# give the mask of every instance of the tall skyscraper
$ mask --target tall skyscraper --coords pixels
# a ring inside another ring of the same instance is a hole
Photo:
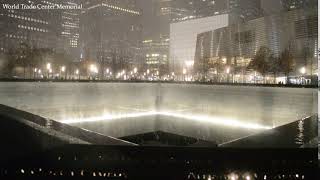
[[[61,12],[61,23],[62,29],[61,33],[62,41],[62,46],[63,48],[66,52],[71,57],[73,61],[77,61],[80,60],[80,45],[79,41],[80,21],[80,16],[81,10],[79,9],[66,9]],[[75,6],[76,5],[80,5],[80,0],[67,0],[61,2],[64,3],[62,4]]]
[[[169,46],[169,38],[167,37],[161,37],[160,40],[151,40],[153,39],[144,40],[142,43],[141,49],[144,67],[143,68],[146,72],[148,68],[151,75],[152,73],[156,76],[158,71],[161,74],[168,74],[169,66],[168,68],[169,50],[168,52]]]
[[[48,48],[54,50],[59,49],[59,43],[61,38],[60,34],[62,30],[61,19],[61,11],[38,10],[36,9],[17,9],[19,10],[11,9],[6,9],[1,6],[0,9],[0,22],[1,26],[0,37],[0,52],[6,52],[11,48],[15,48],[19,47],[19,44],[24,43],[28,44],[31,46],[39,48]],[[57,2],[55,0],[45,1],[33,1],[21,0],[20,3],[29,4],[40,3],[44,5]],[[4,3],[13,4],[13,1],[1,1]]]
[[[81,39],[81,55],[83,59],[90,61],[98,62],[100,65],[100,69],[103,70],[105,66],[109,66],[114,71],[127,68],[135,61],[134,57],[135,51],[139,45],[142,28],[138,20],[141,15],[141,11],[136,7],[135,0],[93,0],[91,1],[87,1],[83,4],[84,8],[81,14],[81,18],[80,25],[81,31],[80,35]]]
[[[230,21],[233,22],[242,22],[250,20],[264,16],[263,15],[263,10],[261,7],[261,0],[228,0],[228,12],[230,15]]]
[[[156,1],[156,11],[159,16],[167,16],[171,22],[185,21],[186,20],[204,17],[220,14],[227,12],[228,7],[227,5],[227,1],[223,0],[160,0]]]

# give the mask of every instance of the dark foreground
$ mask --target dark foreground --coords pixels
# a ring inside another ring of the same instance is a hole
[[[2,143],[0,150],[0,179],[60,179],[64,178],[71,179],[209,179],[231,180],[298,179],[305,179],[316,180],[318,168],[318,153],[317,148],[273,148],[267,147],[263,148],[238,148],[194,147],[160,146],[156,147],[148,146],[140,146],[136,144],[91,132],[78,128],[42,118],[31,114],[1,105],[0,118],[0,139]]]
[[[317,149],[232,149],[198,148],[164,147],[152,147],[130,146],[132,147],[114,146],[78,145],[67,145],[48,150],[43,152],[38,152],[19,159],[13,159],[9,162],[2,162],[1,169],[1,177],[11,179],[17,177],[21,178],[25,177],[34,178],[38,177],[55,178],[69,177],[68,179],[90,178],[118,179],[222,179],[234,179],[231,177],[239,177],[236,179],[308,179],[315,180],[317,171]]]

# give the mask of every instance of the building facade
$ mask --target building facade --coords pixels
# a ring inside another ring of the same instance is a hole
[[[141,41],[141,32],[142,28],[138,20],[141,15],[140,10],[136,8],[135,0],[95,0],[91,1],[87,1],[83,4],[84,8],[81,14],[80,31],[81,45],[80,43],[82,61],[83,60],[99,63],[102,75],[105,67],[111,68],[113,72],[128,68],[137,60],[134,59],[136,52],[135,52],[139,46]]]
[[[62,48],[63,46],[65,52],[71,57],[73,61],[77,61],[76,62],[80,60],[80,44],[79,40],[80,32],[80,19],[81,9],[66,9],[61,12],[61,23],[62,29],[61,33],[62,41]],[[73,6],[80,5],[82,1],[78,0],[68,0],[61,2],[65,5],[69,5]]]
[[[248,73],[246,68],[262,46],[269,49],[272,54],[277,58],[281,56],[281,54],[284,50],[289,48],[294,60],[294,68],[290,74],[294,76],[301,74],[300,69],[305,67],[305,75],[316,75],[317,71],[317,51],[318,45],[317,38],[318,34],[317,29],[317,12],[314,8],[307,11],[304,9],[298,9],[280,13],[252,20],[245,23],[239,23],[230,25],[230,26],[199,34],[197,38],[197,45],[194,65],[196,73],[203,75],[213,74],[211,77],[218,74],[224,74],[231,73],[237,75],[237,81],[243,82],[248,81],[248,77],[242,77]]]
[[[61,39],[60,35],[62,30],[61,21],[61,11],[35,10],[26,10],[20,9],[16,10],[12,9],[4,9],[1,5],[0,14],[0,22],[1,26],[0,37],[0,52],[5,53],[11,48],[17,48],[22,43],[26,43],[33,47],[42,48],[49,48],[55,50],[59,49],[59,44]],[[49,3],[56,3],[56,1],[49,0],[51,1],[21,1],[20,3],[30,4],[37,3],[41,3],[45,5]],[[11,4],[13,2],[5,1],[0,1],[4,4],[6,3]]]
[[[159,76],[170,73],[169,72],[168,64],[169,56],[169,38],[167,37],[163,37],[159,39],[161,40],[144,40],[142,43],[141,51],[142,49],[143,67],[143,68],[146,73],[149,69],[148,73],[155,76]]]
[[[170,61],[169,59],[170,71],[178,73],[182,73],[183,68],[192,68],[194,61],[195,52],[196,48],[197,35],[212,29],[217,29],[227,27],[229,23],[228,22],[229,17],[228,14],[218,15],[209,17],[196,19],[192,20],[175,23],[170,24]]]

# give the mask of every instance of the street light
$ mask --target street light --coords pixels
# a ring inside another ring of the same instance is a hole
[[[76,73],[77,76],[78,74],[78,80],[80,80],[80,74],[79,69],[76,69],[75,73]]]
[[[51,69],[51,64],[49,63],[48,62],[46,68],[47,66],[47,70]]]
[[[65,66],[62,66],[61,69],[62,72],[65,72]]]
[[[304,67],[303,66],[300,70],[301,75],[302,73],[301,80],[301,84],[303,84],[303,76],[304,76],[306,72],[306,68]]]
[[[51,69],[51,64],[49,63],[48,62],[46,68],[47,66],[47,71],[48,75],[47,73],[48,77],[49,79],[49,72],[50,74],[49,70]]]
[[[147,74],[151,73],[150,72],[149,68],[148,70],[147,68]]]
[[[303,74],[303,76],[306,72],[306,68],[304,67],[303,66],[300,70],[301,74]]]
[[[33,74],[34,78],[36,78],[36,74],[38,70],[37,68],[34,68],[34,76]]]
[[[135,75],[137,72],[137,68],[135,66],[134,71]]]
[[[226,73],[229,74],[230,72],[230,68],[228,66],[226,69]]]
[[[185,76],[187,72],[186,68],[183,68],[183,79],[185,82],[186,78]]]
[[[90,66],[90,71],[93,73],[98,73],[98,69],[96,65],[92,64]]]

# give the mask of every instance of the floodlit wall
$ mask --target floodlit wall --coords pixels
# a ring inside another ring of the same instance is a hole
[[[126,116],[133,117],[148,116],[154,114],[148,112],[160,112],[178,114],[191,117],[204,116],[215,120],[223,122],[227,120],[233,120],[245,123],[251,123],[274,127],[294,121],[317,113],[317,97],[318,93],[317,89],[299,88],[244,87],[245,86],[228,86],[180,84],[138,83],[32,83],[0,82],[0,103],[56,120],[68,122],[81,120],[92,121],[111,120],[115,122],[118,119],[125,119]],[[128,124],[134,127],[137,123]]]
[[[186,62],[193,62],[194,60],[196,45],[197,35],[201,33],[215,29],[217,29],[228,26],[228,20],[229,14],[218,15],[209,17],[186,21],[175,23],[170,24],[170,53],[169,57],[170,57],[169,61],[170,69],[176,72],[182,72],[182,69]]]

